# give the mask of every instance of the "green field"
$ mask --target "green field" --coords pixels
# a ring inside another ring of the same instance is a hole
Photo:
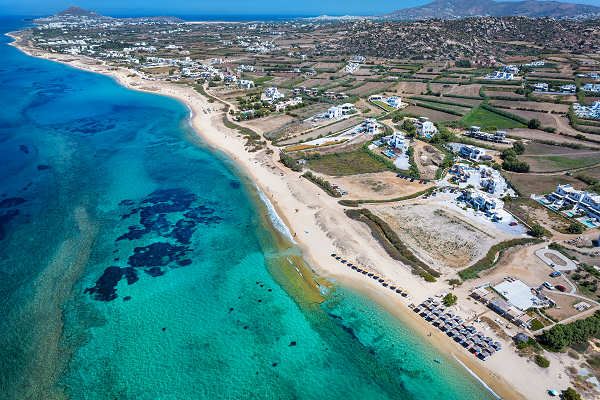
[[[370,156],[363,148],[347,152],[323,155],[320,158],[308,160],[308,164],[309,168],[317,172],[332,176],[338,176],[359,174],[384,171],[388,170],[387,166],[383,163]]]
[[[447,110],[457,112],[463,115],[470,111],[471,107],[465,106],[461,106],[454,104],[453,105],[447,104],[438,103],[438,102],[425,101],[418,99],[417,105],[422,106],[436,110],[442,111],[442,110],[446,111]]]
[[[567,170],[586,167],[600,163],[600,156],[581,156],[575,155],[570,157],[564,156],[555,156],[550,155],[546,156],[519,156],[519,159],[530,164],[532,172],[546,172]]]
[[[251,78],[249,79],[253,80],[256,86],[261,85],[270,80],[274,78],[273,76],[267,76],[269,75],[258,78]]]
[[[391,112],[398,110],[381,101],[371,101],[371,103],[380,107],[386,111]]]
[[[522,128],[527,126],[521,123],[490,111],[477,107],[467,114],[461,119],[461,123],[466,127],[473,125],[480,126],[484,130],[493,127],[500,129]]]

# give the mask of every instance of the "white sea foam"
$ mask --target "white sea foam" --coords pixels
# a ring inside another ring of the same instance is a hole
[[[265,203],[270,220],[274,227],[293,243],[296,244],[293,238],[291,233],[288,228],[280,217],[277,213],[274,207],[266,195],[257,187],[257,189],[260,199]]]
[[[471,375],[487,390],[497,399],[502,400],[502,398],[495,393],[483,380],[470,369],[453,354],[453,358]]]

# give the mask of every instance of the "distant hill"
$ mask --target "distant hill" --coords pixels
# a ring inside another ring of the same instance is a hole
[[[75,23],[83,19],[85,20],[85,23],[109,23],[117,20],[132,23],[146,21],[151,21],[161,23],[176,23],[183,22],[181,19],[167,16],[143,17],[127,18],[115,18],[102,15],[92,11],[89,11],[77,6],[72,6],[58,13],[48,17],[34,19],[34,23],[41,24],[52,22],[64,22]]]
[[[546,1],[528,0],[515,2],[486,0],[435,0],[430,3],[422,6],[398,10],[381,16],[386,19],[409,20],[439,18],[445,19],[478,16],[493,16],[497,17],[508,16],[547,17],[559,18],[589,16],[596,14],[600,15],[600,7],[554,1]]]
[[[70,16],[79,17],[83,16],[94,17],[100,17],[100,15],[92,11],[89,11],[84,9],[77,6],[72,6],[54,15],[59,16]]]

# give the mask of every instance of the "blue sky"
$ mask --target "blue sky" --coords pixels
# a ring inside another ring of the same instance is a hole
[[[55,13],[72,5],[76,5],[107,15],[200,15],[208,14],[255,15],[263,14],[274,15],[280,14],[289,15],[318,15],[322,14],[339,15],[349,14],[358,15],[374,15],[393,11],[397,9],[426,4],[432,0],[353,0],[335,1],[313,0],[284,1],[278,0],[233,0],[223,1],[191,0],[43,0],[0,0],[0,14],[27,15],[43,15]],[[596,5],[600,6],[600,0],[561,0],[567,2]]]

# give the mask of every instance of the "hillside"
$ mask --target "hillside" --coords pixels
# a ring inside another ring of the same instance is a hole
[[[81,8],[77,6],[72,6],[56,14],[56,16],[67,16],[80,17],[84,16],[93,17],[99,17],[99,14],[95,13],[96,12],[86,10]]]
[[[398,10],[382,16],[387,19],[402,20],[411,20],[437,18],[447,19],[474,16],[493,16],[498,17],[509,16],[546,17],[561,18],[600,15],[600,7],[578,4],[566,3],[554,1],[543,1],[529,0],[514,2],[487,0],[436,0],[423,6]]]

